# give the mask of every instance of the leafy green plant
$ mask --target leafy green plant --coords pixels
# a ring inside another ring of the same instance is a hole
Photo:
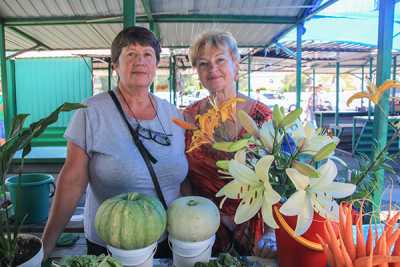
[[[122,264],[118,261],[112,257],[107,255],[102,254],[98,256],[91,255],[75,256],[70,256],[64,257],[60,263],[54,263],[52,264],[58,267],[122,267]]]
[[[60,113],[62,112],[66,112],[85,107],[84,105],[77,103],[64,103],[49,115],[31,124],[27,128],[23,128],[25,120],[30,114],[19,114],[14,119],[7,139],[4,144],[0,148],[0,167],[1,183],[0,191],[3,195],[3,196],[5,202],[5,192],[6,190],[4,182],[12,162],[13,157],[17,151],[22,150],[21,163],[21,170],[23,166],[24,158],[31,152],[31,143],[32,139],[41,135],[49,125],[57,121]],[[24,220],[11,224],[9,221],[9,216],[7,210],[5,210],[7,220],[5,220],[5,224],[0,224],[0,266],[12,266],[15,257],[17,252],[17,237]]]

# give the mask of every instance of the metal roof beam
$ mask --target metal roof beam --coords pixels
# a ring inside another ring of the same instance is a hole
[[[45,48],[49,50],[53,50],[52,48],[45,44],[35,38],[24,32],[14,27],[8,27],[8,29],[9,29],[20,35],[25,38],[35,43],[40,46]]]
[[[267,47],[271,45],[273,43],[277,41],[289,32],[295,28],[296,28],[298,23],[300,23],[304,22],[309,19],[314,15],[333,4],[339,0],[329,0],[317,8],[313,10],[307,14],[307,13],[304,14],[305,16],[299,19],[298,20],[295,25],[292,26],[283,31],[274,37],[271,42],[266,44],[265,46]]]
[[[152,9],[150,0],[141,0],[142,5],[144,9],[148,20],[149,20],[150,28],[152,28],[153,31],[155,35],[159,38],[160,38],[160,30],[159,25],[155,23],[152,13]]]
[[[295,24],[299,20],[295,17],[287,16],[265,16],[243,15],[231,15],[221,14],[205,15],[201,14],[193,15],[184,15],[165,14],[161,15],[152,15],[154,22],[161,23],[236,23],[259,24]],[[4,20],[5,26],[20,26],[43,25],[54,25],[77,24],[99,24],[118,23],[122,23],[123,21],[121,16],[114,16],[112,17],[65,17],[45,18],[41,17],[25,18],[9,18]],[[142,16],[136,16],[136,23],[149,23],[148,15]]]

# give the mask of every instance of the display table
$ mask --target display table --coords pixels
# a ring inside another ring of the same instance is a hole
[[[56,247],[51,254],[49,258],[57,260],[64,256],[75,256],[84,255],[86,252],[86,241],[83,233],[79,233],[79,238],[76,243],[72,246],[68,247]],[[276,267],[278,266],[275,260],[268,259],[264,259],[256,257],[250,256],[252,257],[247,257],[248,260],[253,262],[254,261],[260,263],[260,266],[267,267]],[[172,267],[172,259],[154,259],[154,266],[161,267]]]

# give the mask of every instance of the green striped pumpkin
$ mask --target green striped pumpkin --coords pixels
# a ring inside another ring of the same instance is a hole
[[[127,193],[118,195],[103,202],[97,211],[95,221],[95,229],[100,238],[108,244],[114,247],[127,250],[137,249],[146,247],[158,240],[165,231],[167,219],[166,212],[161,203],[157,198],[148,196],[138,193]]]

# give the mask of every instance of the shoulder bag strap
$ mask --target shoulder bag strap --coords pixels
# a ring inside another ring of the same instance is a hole
[[[165,209],[167,209],[167,205],[160,187],[156,174],[152,165],[152,163],[157,163],[157,161],[147,149],[139,138],[137,133],[136,132],[132,127],[128,121],[122,109],[122,107],[115,94],[112,90],[108,91],[108,92],[127,126],[130,132],[135,145],[136,145],[142,156],[145,162],[148,169],[158,196],[162,203]]]

